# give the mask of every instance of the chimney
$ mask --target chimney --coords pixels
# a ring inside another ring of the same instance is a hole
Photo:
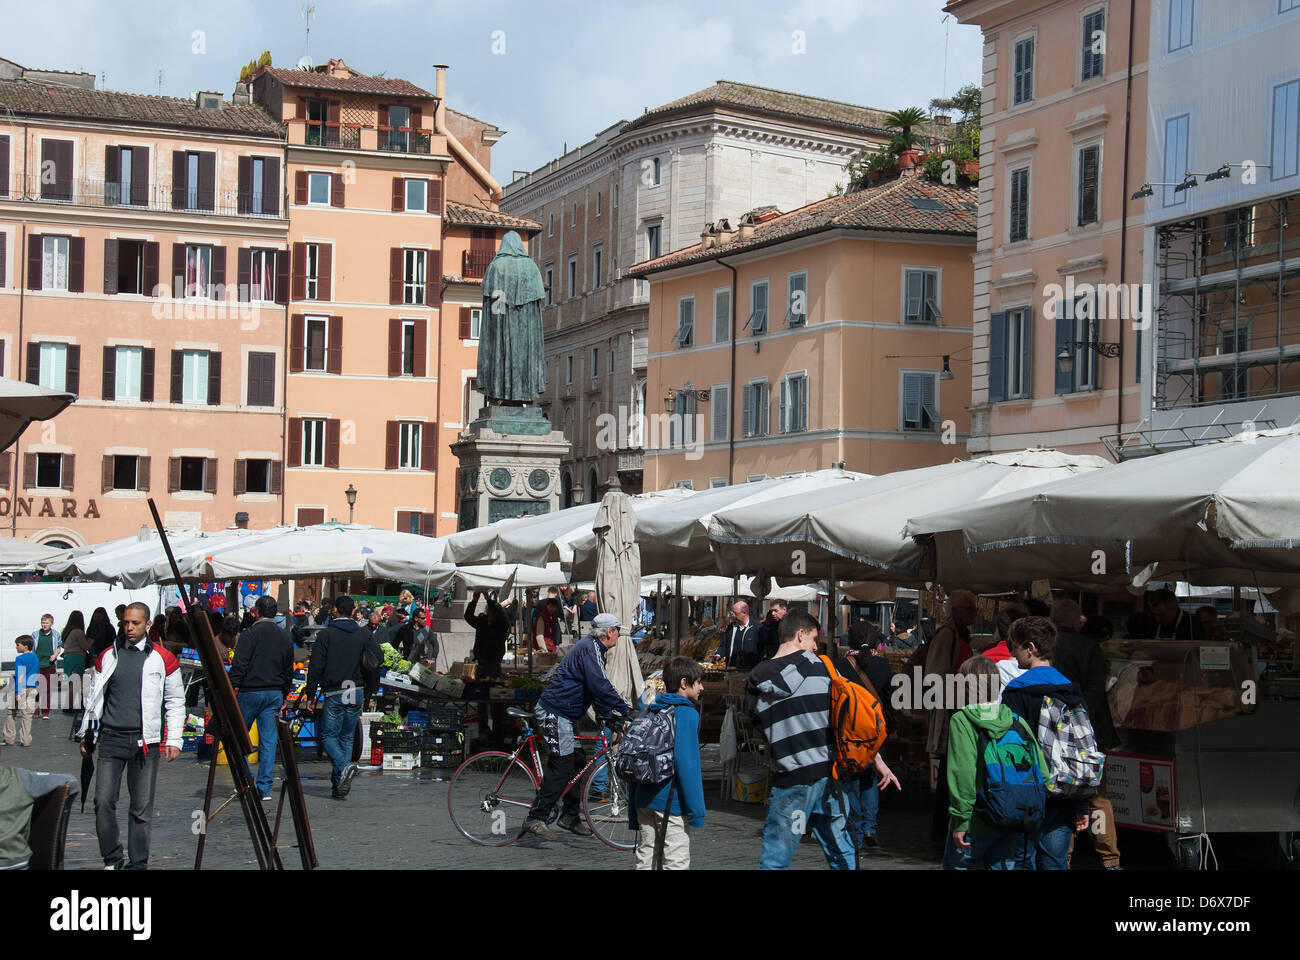
[[[715,230],[715,226],[713,222],[708,222],[700,234],[701,246],[701,250],[708,250],[717,246],[717,238]]]
[[[720,245],[726,244],[731,242],[735,235],[735,231],[732,230],[729,220],[724,218],[718,221],[716,227],[717,244]]]
[[[445,111],[446,89],[446,72],[449,65],[441,64],[434,65],[436,79],[435,84],[435,94],[437,101],[435,120],[435,129],[439,129],[445,125],[446,118]]]
[[[738,240],[741,242],[746,242],[752,239],[754,235],[754,218],[752,213],[748,213],[741,219],[738,234]]]

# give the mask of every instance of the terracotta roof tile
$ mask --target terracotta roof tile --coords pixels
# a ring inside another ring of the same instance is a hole
[[[743,243],[736,239],[705,251],[697,243],[652,260],[633,265],[626,273],[630,276],[645,276],[661,271],[754,249],[808,234],[839,229],[928,233],[975,237],[977,229],[978,188],[945,186],[918,175],[905,175],[850,194],[821,200],[755,225],[753,237]]]
[[[445,207],[445,220],[447,224],[461,226],[482,226],[522,230],[528,232],[536,232],[541,230],[541,225],[533,221],[498,212],[451,201],[447,201]]]
[[[892,137],[893,133],[884,126],[887,111],[811,96],[725,80],[720,80],[714,85],[652,109],[631,121],[625,129],[632,130],[675,113],[700,112],[701,108],[729,107],[793,119],[804,122],[817,121],[833,126]]]
[[[253,76],[268,73],[286,86],[335,91],[345,93],[380,94],[409,98],[434,99],[431,93],[403,79],[374,77],[358,74],[348,77],[336,77],[319,71],[270,67],[266,67]]]

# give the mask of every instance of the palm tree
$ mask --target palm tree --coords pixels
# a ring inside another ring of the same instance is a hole
[[[912,132],[913,128],[929,121],[929,117],[923,109],[918,107],[910,107],[892,112],[886,116],[885,121],[886,128],[901,130],[891,144],[891,150],[896,153],[910,149],[923,140],[921,136]]]

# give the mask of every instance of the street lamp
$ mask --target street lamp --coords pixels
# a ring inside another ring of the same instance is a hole
[[[346,501],[349,507],[349,524],[353,523],[354,508],[357,497],[357,491],[350,482],[345,492]]]
[[[954,376],[950,368],[950,355],[942,355],[943,364],[943,368],[940,374],[939,379],[942,381],[950,381],[954,379]]]
[[[1120,343],[1112,342],[1089,340],[1087,341],[1067,341],[1062,344],[1061,350],[1056,357],[1057,369],[1063,376],[1070,377],[1073,372],[1075,356],[1075,351],[1084,348],[1092,349],[1102,356],[1110,358],[1119,357]]]

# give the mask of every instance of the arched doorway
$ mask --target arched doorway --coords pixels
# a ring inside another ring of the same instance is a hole
[[[572,477],[569,471],[565,470],[562,476],[562,507],[566,509],[573,506]]]
[[[596,503],[599,498],[597,487],[597,473],[594,467],[590,469],[588,476],[588,503]]]

